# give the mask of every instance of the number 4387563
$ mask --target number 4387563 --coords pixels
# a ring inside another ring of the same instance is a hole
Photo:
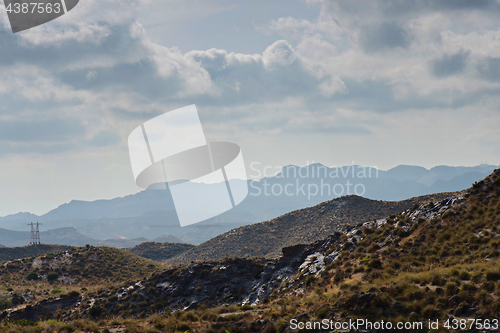
[[[5,10],[9,13],[13,13],[17,14],[21,13],[26,14],[33,14],[37,13],[39,14],[48,13],[46,14],[56,13],[56,14],[61,12],[61,4],[59,3],[15,3],[13,4],[9,3]]]
[[[491,319],[493,320],[485,319],[458,319],[449,319],[445,322],[443,326],[448,329],[475,330],[490,330],[492,329],[497,330],[499,327],[499,323],[498,319]]]

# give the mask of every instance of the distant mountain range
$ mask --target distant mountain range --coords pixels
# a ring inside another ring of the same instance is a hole
[[[194,244],[199,244],[227,231],[242,226],[271,219],[294,210],[307,207],[348,194],[356,194],[370,199],[395,201],[428,194],[461,190],[470,187],[473,182],[481,180],[493,171],[498,166],[488,165],[481,165],[473,167],[461,167],[439,166],[429,169],[417,166],[401,165],[386,171],[354,165],[329,168],[320,164],[314,164],[304,167],[290,165],[283,168],[281,172],[273,177],[267,177],[257,181],[249,181],[249,195],[240,205],[225,213],[200,223],[181,228],[179,224],[172,199],[168,190],[148,189],[135,194],[108,200],[84,201],[74,200],[60,206],[41,216],[28,213],[20,213],[0,218],[0,227],[9,230],[2,230],[0,244],[7,246],[24,245],[29,241],[28,222],[43,222],[42,230],[50,230],[41,232],[42,242],[72,245],[98,244],[104,240],[126,240],[118,247],[129,247],[138,244],[134,239],[141,242],[154,239],[160,235],[171,235],[176,237],[176,243],[182,241]],[[196,190],[209,196],[213,185],[192,183]],[[22,240],[22,244],[13,242],[13,239]],[[107,241],[109,246],[114,242]]]

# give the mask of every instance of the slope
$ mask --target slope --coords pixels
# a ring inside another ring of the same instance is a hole
[[[449,195],[449,193],[423,196],[402,201],[393,202],[372,200],[352,195],[331,200],[308,208],[297,210],[265,222],[250,225],[231,230],[197,246],[189,251],[167,261],[167,264],[186,263],[195,260],[215,260],[227,257],[253,257],[257,256],[272,257],[279,256],[283,247],[299,244],[310,243],[321,239],[341,229],[369,220],[394,214],[424,202],[441,199]]]
[[[0,262],[9,260],[25,258],[36,256],[41,254],[62,252],[71,249],[71,246],[61,245],[56,245],[41,244],[37,245],[33,245],[21,247],[0,247]]]

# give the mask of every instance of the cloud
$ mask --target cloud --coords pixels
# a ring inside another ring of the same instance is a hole
[[[399,47],[406,48],[410,45],[411,39],[406,30],[400,25],[393,23],[382,23],[382,24],[374,26],[365,27],[361,29],[360,38],[360,43],[364,51],[370,53],[393,49]]]
[[[21,142],[28,142],[32,141],[43,142],[54,142],[78,139],[80,137],[85,134],[85,128],[82,124],[75,120],[69,119],[42,119],[44,120],[32,121],[22,120],[4,121],[0,122],[0,141]]]
[[[489,81],[500,82],[500,57],[488,57],[481,60],[477,66],[477,70],[481,78]]]
[[[463,72],[467,64],[467,62],[470,52],[464,52],[462,51],[452,55],[445,54],[441,58],[437,59],[431,60],[430,64],[432,72],[436,77],[446,77],[458,74]]]
[[[110,130],[104,130],[99,132],[95,135],[89,140],[89,144],[90,146],[99,147],[104,147],[117,144],[120,143],[121,139],[114,131]]]

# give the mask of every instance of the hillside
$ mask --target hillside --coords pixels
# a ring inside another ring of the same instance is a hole
[[[169,264],[186,263],[196,260],[215,260],[227,257],[265,257],[274,258],[280,255],[283,247],[314,242],[323,238],[335,232],[368,220],[380,218],[397,213],[424,202],[435,201],[450,195],[449,193],[442,193],[393,202],[372,200],[353,195],[335,199],[307,208],[294,211],[271,220],[234,229],[216,237],[166,262]]]
[[[149,259],[159,262],[172,258],[191,249],[195,248],[195,246],[190,244],[182,243],[174,243],[146,242],[135,246],[132,248],[123,249],[133,254]]]
[[[57,246],[38,245],[24,248],[4,249],[0,250],[23,251],[27,254],[32,251],[52,249],[64,251],[55,253],[47,253],[28,258],[9,260],[0,264],[0,310],[16,303],[32,303],[36,301],[43,301],[48,298],[73,292],[72,295],[98,289],[115,284],[144,277],[161,270],[163,266],[157,263],[115,248],[86,246],[82,248],[76,248]]]
[[[61,245],[38,244],[40,245],[33,245],[29,246],[8,248],[6,247],[0,247],[0,262],[1,262],[13,259],[18,259],[31,257],[47,253],[53,253],[62,252],[68,250],[72,248],[71,246]]]

